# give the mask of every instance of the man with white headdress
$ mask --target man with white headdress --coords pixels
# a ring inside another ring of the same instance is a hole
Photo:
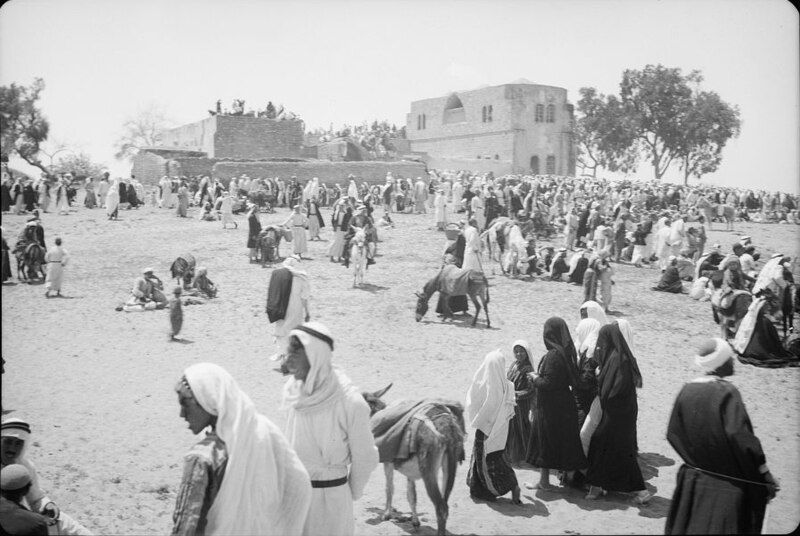
[[[15,418],[11,418],[3,421],[0,427],[0,459],[3,468],[17,463],[27,469],[30,476],[30,487],[24,497],[24,503],[31,511],[36,512],[50,519],[49,523],[56,526],[57,534],[72,535],[90,535],[91,532],[68,515],[60,511],[59,507],[44,493],[39,484],[36,467],[25,455],[30,442],[31,428],[28,422]]]
[[[353,501],[359,499],[372,472],[378,465],[379,457],[370,426],[370,409],[358,390],[342,372],[332,364],[334,341],[328,327],[318,322],[307,322],[290,331],[290,340],[284,364],[291,376],[284,387],[283,405],[288,409],[286,436],[308,471],[312,487],[312,502],[303,531],[303,535],[353,535],[355,528]]]
[[[299,458],[277,426],[258,412],[249,396],[243,392],[227,371],[212,363],[200,363],[188,367],[175,387],[181,409],[180,414],[194,435],[210,428],[205,437],[193,447],[185,457],[183,476],[174,511],[172,535],[221,534],[239,534],[300,535],[307,515],[311,496],[308,474]]]
[[[310,297],[310,284],[307,272],[300,268],[301,262],[298,257],[291,256],[284,260],[281,267],[276,269],[271,273],[268,291],[266,311],[269,320],[273,326],[275,342],[278,352],[274,357],[275,361],[283,355],[287,344],[290,331],[299,325],[310,320],[309,301]]]
[[[752,425],[740,394],[736,387],[724,378],[734,374],[734,351],[726,341],[716,338],[701,344],[694,361],[706,374],[684,385],[676,399],[668,425],[667,440],[684,461],[679,470],[664,534],[760,534],[767,504],[781,488],[769,470],[760,441],[754,434]]]
[[[481,244],[480,235],[477,228],[477,223],[475,219],[470,219],[463,231],[465,242],[464,258],[463,260],[462,269],[469,269],[483,272],[483,268],[480,260],[481,248]]]

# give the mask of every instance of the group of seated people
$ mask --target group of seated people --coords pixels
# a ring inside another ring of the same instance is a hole
[[[135,280],[129,299],[121,306],[117,307],[117,311],[134,312],[139,312],[159,309],[163,309],[168,305],[169,301],[164,291],[164,282],[155,275],[152,266],[142,269],[142,275]],[[209,299],[217,297],[218,288],[208,277],[206,268],[200,266],[193,275],[183,280],[182,286],[185,296]],[[191,282],[187,284],[187,279]]]

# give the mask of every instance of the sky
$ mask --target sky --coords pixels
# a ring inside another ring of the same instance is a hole
[[[742,134],[726,146],[719,171],[702,179],[709,183],[800,192],[800,52],[798,12],[785,0],[370,0],[225,1],[13,0],[0,7],[0,85],[31,83],[36,76],[46,81],[40,104],[51,125],[50,138],[87,152],[117,175],[129,172],[130,164],[113,160],[113,145],[125,120],[148,106],[160,107],[176,125],[202,120],[220,98],[227,107],[235,97],[245,99],[247,108],[263,109],[269,99],[300,115],[309,129],[385,119],[398,125],[404,125],[411,101],[521,79],[566,88],[570,102],[577,102],[579,88],[591,86],[606,94],[617,93],[623,71],[653,64],[703,71],[702,89],[713,91],[741,110]],[[652,179],[652,168],[645,160],[633,176]],[[683,182],[677,167],[665,180]]]

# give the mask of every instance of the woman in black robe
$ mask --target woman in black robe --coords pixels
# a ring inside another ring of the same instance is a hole
[[[588,220],[590,211],[587,205],[581,212],[579,216],[576,235],[577,245],[579,247],[585,247],[586,245],[583,241],[583,239],[587,234],[589,230],[588,227]]]
[[[449,254],[453,256],[454,263],[458,268],[462,268],[466,243],[463,233],[460,233],[454,243],[449,246],[445,251],[445,255]],[[468,299],[465,294],[460,296],[449,296],[448,304],[452,313],[461,312],[467,313],[469,308],[468,305]],[[443,299],[441,293],[439,295],[435,312],[438,314],[444,314]]]
[[[12,203],[11,190],[11,183],[10,179],[5,179],[0,186],[0,212],[6,213],[10,211]]]
[[[126,182],[121,181],[118,186],[119,198],[119,204],[128,203],[128,190]]]
[[[507,378],[514,384],[516,405],[514,415],[509,424],[509,432],[506,447],[506,453],[511,465],[518,465],[526,461],[531,427],[530,416],[533,393],[532,381],[529,375],[533,372],[529,342],[522,340],[517,340],[512,346],[514,361],[509,368]]]
[[[127,198],[130,208],[137,208],[140,204],[139,200],[137,196],[135,188],[133,184],[128,184],[127,191]]]
[[[638,460],[637,425],[638,407],[636,389],[643,384],[637,363],[617,323],[601,326],[596,345],[595,358],[600,370],[598,377],[598,395],[602,411],[602,417],[591,439],[588,456],[589,465],[586,480],[591,486],[586,498],[590,500],[595,499],[607,491],[636,492],[636,502],[646,504],[652,496],[646,491]]]
[[[25,184],[23,188],[23,202],[25,206],[25,210],[28,212],[32,212],[35,208],[35,203],[36,199],[35,192],[32,185],[32,183],[29,179]]]
[[[262,229],[262,227],[258,217],[258,206],[253,203],[248,214],[248,222],[249,228],[247,246],[250,251],[250,262],[257,262],[257,250],[259,234]]]
[[[6,237],[2,237],[1,252],[2,257],[1,259],[2,281],[3,283],[12,278],[12,275],[10,265],[9,247],[5,238]]]
[[[674,293],[680,293],[684,290],[682,284],[677,266],[677,258],[673,258],[662,275],[658,283],[652,290]]]
[[[541,469],[540,482],[535,486],[528,486],[540,489],[554,489],[549,480],[549,469],[572,471],[585,468],[587,463],[580,440],[577,409],[570,385],[574,388],[578,385],[578,374],[575,348],[565,321],[558,317],[551,317],[545,322],[543,335],[545,346],[548,351],[540,361],[537,372],[533,377],[533,384],[535,391],[533,399],[533,418],[528,449],[527,462]]]

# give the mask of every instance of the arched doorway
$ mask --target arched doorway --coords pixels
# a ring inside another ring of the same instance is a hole
[[[539,161],[539,157],[535,155],[530,158],[530,167],[532,174],[539,174],[539,168],[540,170]]]

